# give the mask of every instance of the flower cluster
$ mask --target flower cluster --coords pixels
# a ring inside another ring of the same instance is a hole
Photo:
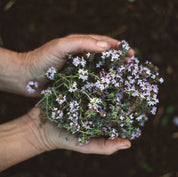
[[[40,106],[45,113],[48,119],[56,123],[58,127],[65,128],[69,133],[76,134],[80,143],[87,143],[91,137],[105,137],[111,139],[119,137],[131,139],[135,139],[141,135],[141,127],[143,127],[148,118],[149,113],[155,115],[157,108],[156,106],[159,102],[158,97],[158,84],[163,82],[163,78],[159,77],[158,68],[148,61],[142,63],[134,56],[126,61],[126,54],[130,48],[127,42],[123,40],[119,42],[119,49],[110,49],[99,54],[88,53],[77,56],[71,56],[63,70],[59,72],[53,67],[48,69],[45,75],[47,79],[54,80],[52,86],[41,92],[43,99],[40,103]],[[36,83],[31,82],[26,86],[30,92],[33,92],[34,87],[37,87]]]

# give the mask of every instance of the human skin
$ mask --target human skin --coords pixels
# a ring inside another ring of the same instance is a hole
[[[117,138],[113,140],[107,140],[103,138],[93,139],[86,145],[79,145],[77,138],[73,135],[69,135],[65,133],[65,130],[59,129],[52,123],[48,121],[40,126],[39,127],[41,121],[39,108],[35,107],[25,115],[12,121],[0,125],[0,171],[4,170],[11,166],[44,152],[56,149],[65,149],[72,150],[83,153],[105,154],[108,155],[113,153],[121,149],[128,149],[131,145],[130,141],[125,139]],[[55,39],[36,49],[35,50],[23,53],[14,52],[6,49],[0,48],[0,90],[28,96],[38,96],[37,94],[29,95],[26,89],[26,85],[29,80],[38,80],[41,89],[48,82],[40,76],[46,71],[50,66],[54,66],[59,70],[62,68],[67,60],[67,55],[70,54],[85,52],[93,52],[98,53],[106,50],[110,47],[114,48],[118,48],[118,41],[107,36],[93,35],[84,35],[78,34],[76,35],[70,35],[66,37],[58,39]],[[131,49],[127,54],[128,59],[129,58],[134,55],[134,51]],[[67,136],[68,141],[65,140]]]

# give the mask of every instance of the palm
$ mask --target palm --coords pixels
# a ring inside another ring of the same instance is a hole
[[[59,129],[55,124],[50,122],[47,120],[48,121],[44,124],[42,126],[43,132],[49,137],[46,137],[52,148],[53,149],[65,149],[77,151],[83,153],[105,154],[109,155],[121,149],[126,149],[130,147],[132,145],[131,144],[128,140],[119,138],[113,139],[115,140],[101,138],[99,139],[91,139],[89,143],[84,145],[80,145],[75,135],[67,134],[65,130],[63,129]]]

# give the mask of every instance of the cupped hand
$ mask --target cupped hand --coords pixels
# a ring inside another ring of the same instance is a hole
[[[22,57],[26,67],[27,71],[30,74],[27,74],[28,78],[24,79],[25,81],[26,79],[26,85],[29,80],[34,80],[38,81],[40,89],[41,87],[41,90],[46,83],[48,81],[42,78],[42,73],[46,72],[49,67],[53,66],[59,70],[63,67],[67,60],[67,58],[68,54],[72,54],[84,52],[90,52],[99,53],[104,51],[110,48],[110,47],[115,48],[119,47],[118,46],[118,40],[110,38],[110,37],[99,35],[86,35],[77,34],[73,35],[70,35],[66,37],[53,40],[34,50],[26,53],[24,53],[20,56]],[[129,58],[134,55],[134,52],[131,48],[127,54],[128,59]],[[24,86],[24,94],[27,96],[35,96],[38,94],[28,94],[28,93]]]
[[[125,139],[117,138],[113,140],[109,139],[99,138],[95,139],[95,138],[91,139],[88,144],[82,145],[80,145],[75,135],[67,134],[66,131],[61,129],[57,128],[56,124],[49,121],[47,119],[45,123],[41,123],[40,110],[38,107],[34,107],[28,114],[28,116],[31,122],[30,123],[31,129],[33,129],[34,134],[37,139],[38,140],[34,142],[38,142],[40,147],[43,151],[47,151],[55,149],[66,149],[88,154],[92,153],[93,154],[102,154],[109,155],[119,150],[124,149],[130,148],[131,144],[130,141],[129,141]],[[41,125],[39,128],[40,123]]]

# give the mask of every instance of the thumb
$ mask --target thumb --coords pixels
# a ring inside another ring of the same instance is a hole
[[[113,140],[109,139],[105,140],[107,139],[100,138],[102,139],[93,139],[87,144],[79,147],[82,149],[78,150],[84,153],[88,153],[101,154],[110,155],[119,150],[123,149],[127,149],[131,147],[131,145],[130,141],[125,139],[117,138]]]
[[[109,49],[110,45],[105,41],[97,40],[90,37],[79,37],[67,38],[68,37],[64,38],[59,41],[59,44],[58,49],[59,47],[61,54],[62,52],[64,56],[68,54],[72,54],[84,52],[93,52],[98,53],[106,50]]]

